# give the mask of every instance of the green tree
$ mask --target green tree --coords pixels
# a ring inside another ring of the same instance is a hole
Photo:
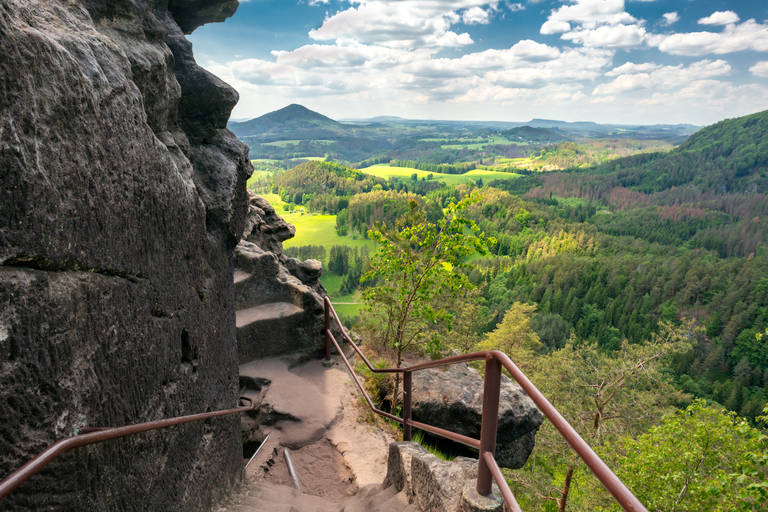
[[[619,477],[631,488],[650,511],[762,511],[768,501],[768,438],[735,414],[701,400],[697,400],[685,409],[667,416],[662,424],[651,429],[636,439],[624,438],[608,449],[620,454],[616,459]]]
[[[465,213],[467,206],[477,200],[477,196],[470,196],[448,206],[442,218],[434,222],[428,222],[419,202],[411,201],[408,214],[392,228],[382,224],[368,232],[370,238],[377,242],[377,250],[370,259],[370,269],[363,277],[363,281],[373,282],[374,286],[364,289],[363,296],[377,333],[376,337],[383,346],[393,350],[397,366],[401,367],[404,351],[415,348],[433,352],[439,351],[441,341],[438,331],[451,321],[454,315],[452,307],[454,296],[473,287],[462,269],[468,256],[476,252],[484,254],[489,241],[473,221],[467,219]],[[396,405],[399,388],[399,374],[397,374],[393,400],[393,409]]]
[[[564,348],[542,356],[534,357],[522,365],[529,377],[593,448],[617,440],[623,436],[640,434],[658,422],[658,418],[686,400],[687,396],[677,391],[667,374],[668,362],[673,355],[689,348],[688,340],[691,335],[692,323],[677,327],[665,323],[660,333],[644,344],[631,344],[624,341],[617,351],[606,352],[595,344],[583,344],[575,347],[572,340]],[[556,503],[558,512],[568,509],[592,510],[596,494],[606,495],[592,488],[593,482],[587,479],[586,467],[550,423],[546,422],[537,433],[536,450],[522,471],[507,474],[520,487],[524,487],[528,506],[546,500]]]
[[[506,353],[523,367],[533,358],[534,354],[541,352],[545,348],[532,326],[531,318],[537,309],[535,305],[518,302],[514,302],[494,331],[488,334],[485,339],[477,344],[477,350],[500,350]]]

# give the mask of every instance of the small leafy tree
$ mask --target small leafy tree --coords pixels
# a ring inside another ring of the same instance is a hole
[[[449,328],[454,315],[454,298],[474,287],[461,270],[465,265],[465,259],[475,252],[484,254],[490,240],[481,232],[476,224],[465,216],[466,207],[478,199],[473,195],[449,205],[440,219],[433,222],[428,221],[424,212],[415,201],[411,201],[409,213],[392,228],[381,225],[368,232],[369,237],[377,242],[377,251],[370,259],[370,269],[362,279],[375,284],[364,290],[363,297],[382,344],[394,351],[397,367],[401,366],[404,352],[414,348],[435,353],[440,352],[441,342],[440,331]],[[397,373],[392,408],[396,406],[399,389],[399,375]]]

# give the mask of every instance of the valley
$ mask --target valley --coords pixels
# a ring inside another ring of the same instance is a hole
[[[365,138],[377,130],[391,138],[370,150],[363,145],[348,153],[338,149],[352,139],[331,138],[328,127],[315,127],[280,141],[269,141],[250,146],[256,169],[249,183],[250,189],[267,198],[298,231],[285,245],[288,255],[322,260],[325,269],[321,279],[344,320],[387,358],[386,346],[377,345],[378,315],[368,290],[379,282],[371,273],[377,231],[394,234],[415,211],[424,223],[437,221],[462,197],[474,196],[464,215],[487,239],[487,251],[473,253],[460,270],[467,285],[451,300],[442,321],[422,324],[424,341],[416,353],[432,357],[481,348],[501,348],[517,358],[538,386],[571,405],[576,416],[590,410],[590,397],[552,386],[551,372],[569,371],[563,365],[575,356],[592,358],[598,380],[659,345],[656,391],[645,390],[646,371],[624,374],[628,389],[619,391],[613,413],[632,416],[631,422],[607,427],[612,442],[633,438],[658,421],[633,416],[631,400],[648,401],[648,412],[659,417],[705,398],[758,424],[768,401],[768,348],[762,336],[768,326],[768,149],[768,111],[710,126],[686,137],[682,127],[617,129],[593,124],[535,123],[517,127],[399,120],[372,128],[359,122],[335,128]],[[545,428],[543,446],[534,452],[531,469],[508,476],[518,484],[544,488],[558,477],[557,457],[547,446]],[[573,503],[590,503],[584,481],[572,496]],[[264,147],[285,149],[284,154],[262,153]],[[282,138],[290,135],[276,125],[271,131]],[[322,156],[312,152],[322,146]]]

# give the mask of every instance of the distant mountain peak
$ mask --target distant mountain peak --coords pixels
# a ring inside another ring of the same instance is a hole
[[[299,104],[291,104],[283,108],[266,114],[256,119],[267,119],[279,122],[284,122],[299,119],[310,119],[321,120],[326,122],[337,123],[334,120],[326,116]]]
[[[342,124],[326,116],[299,104],[291,104],[280,109],[243,122],[229,122],[228,127],[238,136],[259,136],[269,140],[279,140],[283,138],[293,139],[333,138],[345,130]]]

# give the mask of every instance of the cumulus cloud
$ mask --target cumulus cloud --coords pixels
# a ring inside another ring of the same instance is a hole
[[[583,26],[586,28],[595,28],[602,24],[614,25],[619,24],[633,23],[637,21],[636,19],[624,10],[624,0],[576,0],[574,4],[561,6],[561,7],[552,11],[547,20],[544,26],[551,22],[553,24],[566,24],[575,23]]]
[[[753,18],[740,24],[730,24],[725,26],[722,32],[711,32],[707,31],[658,35],[649,38],[650,44],[658,47],[661,51],[675,55],[690,56],[700,56],[710,54],[720,55],[734,52],[750,50],[760,52],[768,52],[768,25],[757,23]]]
[[[490,23],[491,10],[484,9],[480,7],[476,6],[468,9],[462,14],[462,21],[466,24],[486,24]]]
[[[619,74],[612,81],[598,86],[594,89],[593,94],[598,95],[614,95],[630,91],[645,89],[657,91],[668,91],[681,88],[693,82],[714,77],[726,75],[731,72],[731,67],[725,60],[704,60],[693,63],[687,66],[681,65],[660,67],[653,64],[647,66],[635,64],[621,66],[610,73],[616,75],[619,70],[625,71]]]
[[[698,22],[699,24],[710,25],[726,25],[735,23],[739,21],[739,16],[733,11],[716,11],[709,16],[699,19]]]
[[[320,41],[350,40],[368,44],[377,44],[392,47],[411,48],[425,46],[435,48],[464,46],[474,43],[468,32],[458,33],[451,30],[452,26],[462,21],[466,24],[488,24],[492,12],[498,9],[498,0],[351,0],[351,6],[327,17],[319,28],[309,31],[310,38]]]
[[[529,40],[522,40],[505,49],[491,49],[451,58],[437,58],[429,49],[415,50],[347,41],[340,41],[333,45],[316,43],[302,46],[290,51],[272,51],[273,59],[246,59],[208,65],[209,69],[234,85],[237,89],[250,91],[277,90],[281,95],[299,98],[318,95],[333,95],[346,97],[361,89],[375,96],[396,94],[425,101],[467,101],[482,94],[502,98],[501,89],[515,89],[519,98],[521,89],[537,90],[546,87],[569,84],[581,90],[580,81],[597,79],[612,62],[613,50],[580,48],[559,48]],[[382,80],[371,80],[371,76],[380,76]]]
[[[641,26],[637,24],[624,25],[623,23],[616,25],[604,25],[589,29],[585,28],[571,31],[562,35],[562,39],[572,41],[585,46],[614,48],[633,47],[642,44],[646,37],[646,30]]]
[[[680,18],[678,12],[669,12],[662,15],[664,25],[670,26],[674,24],[680,20]]]
[[[642,21],[637,19],[625,10],[624,0],[572,0],[573,3],[552,10],[546,21],[540,29],[540,33],[547,35],[560,34],[562,39],[586,46],[594,47],[623,48],[637,46],[643,43],[647,34]]]
[[[768,61],[760,61],[755,64],[748,69],[754,75],[763,78],[768,78]]]
[[[525,8],[525,4],[507,0],[348,0],[339,3],[326,0],[302,0],[313,5],[337,5],[310,34],[312,42],[290,50],[273,51],[269,57],[209,63],[206,67],[232,84],[242,95],[235,114],[240,117],[296,101],[332,115],[370,115],[373,108],[395,108],[398,115],[434,115],[438,118],[501,118],[520,119],[526,115],[564,117],[564,112],[582,112],[570,115],[593,120],[601,111],[637,122],[668,120],[700,122],[760,109],[768,100],[768,85],[737,86],[726,79],[732,70],[727,61],[713,57],[678,65],[663,65],[655,62],[629,61],[626,50],[646,45],[674,55],[709,56],[745,50],[768,52],[768,25],[749,20],[742,22],[725,10],[699,21],[712,27],[695,33],[651,33],[645,22],[625,11],[625,0],[563,0],[547,13],[539,32],[560,37],[566,44],[549,45],[529,39],[515,41],[508,47],[471,51],[473,25],[492,23],[496,17]],[[749,70],[754,76],[768,78],[768,60],[755,63]],[[678,12],[668,12],[654,26],[671,25],[679,21]]]

